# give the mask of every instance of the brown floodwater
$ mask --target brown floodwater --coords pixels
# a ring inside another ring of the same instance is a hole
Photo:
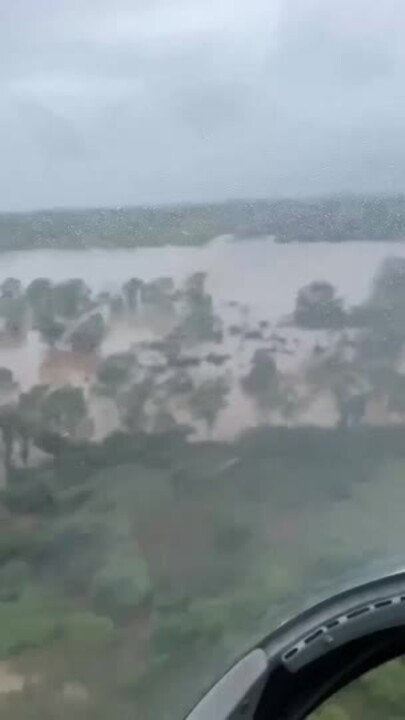
[[[239,380],[248,370],[254,351],[261,346],[271,351],[279,369],[292,385],[302,383],[302,375],[315,345],[331,347],[339,342],[340,334],[305,332],[285,325],[282,320],[292,311],[296,294],[300,287],[314,280],[326,280],[333,283],[348,304],[360,303],[367,295],[372,277],[383,259],[389,255],[405,255],[405,247],[381,242],[351,242],[339,244],[278,244],[270,239],[255,239],[235,242],[228,238],[219,238],[206,246],[197,248],[168,247],[102,251],[98,250],[64,251],[44,250],[2,254],[0,281],[9,276],[16,277],[26,284],[37,277],[49,277],[55,282],[79,276],[96,292],[106,289],[117,290],[131,275],[147,280],[168,275],[178,284],[182,283],[193,271],[207,272],[207,285],[214,298],[216,310],[228,328],[233,324],[247,324],[256,328],[260,321],[268,321],[261,340],[245,340],[227,335],[220,351],[229,354],[230,358],[220,370],[203,363],[191,373],[195,380],[224,373],[232,386],[228,404],[218,419],[214,435],[224,438],[233,437],[240,429],[256,424],[258,417],[254,404],[240,391]],[[95,437],[101,437],[116,427],[120,419],[112,402],[95,397],[88,391],[99,359],[97,355],[84,355],[61,349],[51,350],[43,345],[37,333],[31,330],[23,342],[5,342],[4,337],[0,345],[0,366],[10,367],[23,391],[37,383],[81,385],[85,388],[95,426]],[[142,313],[135,319],[123,319],[112,324],[100,351],[101,356],[133,349],[140,361],[147,365],[150,359],[140,343],[163,334],[170,328],[171,318]],[[333,399],[324,392],[305,405],[293,421],[329,425],[337,422]],[[212,351],[218,351],[218,346],[208,344],[197,349],[201,357]],[[184,421],[190,420],[182,407],[173,407],[173,411]],[[267,418],[271,422],[280,421],[280,417],[274,413]],[[201,425],[198,429],[198,437],[206,432]]]

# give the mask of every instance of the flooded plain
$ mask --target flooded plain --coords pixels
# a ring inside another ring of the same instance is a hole
[[[218,417],[215,430],[216,437],[230,438],[243,428],[258,424],[257,408],[242,392],[238,381],[248,370],[255,350],[264,347],[272,354],[287,383],[297,384],[315,347],[331,347],[340,341],[340,335],[325,331],[309,331],[287,326],[285,320],[292,313],[298,289],[314,280],[329,281],[348,307],[366,300],[371,281],[381,262],[389,255],[405,256],[405,246],[380,242],[358,242],[306,244],[279,244],[268,238],[235,241],[229,237],[221,237],[202,247],[170,247],[107,251],[97,250],[64,251],[44,250],[2,254],[0,264],[0,282],[9,277],[15,277],[25,286],[38,277],[50,278],[54,283],[74,278],[82,278],[95,294],[105,291],[115,293],[131,276],[147,281],[170,276],[178,287],[193,273],[202,271],[207,274],[206,286],[213,299],[216,313],[228,330],[233,324],[253,328],[262,324],[266,328],[261,337],[244,342],[239,338],[225,333],[222,350],[228,357],[223,369],[231,387],[227,405]],[[0,366],[10,368],[23,391],[38,383],[60,386],[68,383],[86,388],[95,374],[99,357],[131,350],[140,357],[142,343],[162,336],[170,328],[170,319],[139,312],[136,318],[121,318],[109,323],[108,332],[98,353],[86,355],[44,345],[35,331],[28,332],[23,339],[11,341],[4,337],[0,343]],[[336,419],[333,400],[326,392],[304,403],[294,420],[295,424],[335,425]],[[94,437],[103,437],[117,427],[119,420],[113,403],[106,398],[88,397],[90,413],[94,422]],[[209,375],[212,369],[203,364],[189,372],[197,382]],[[197,353],[202,357],[214,349],[210,344],[201,344]],[[188,419],[179,406],[171,409],[178,418]],[[268,421],[281,422],[277,411]],[[146,364],[150,361],[145,354],[142,361]]]
[[[76,251],[56,250],[39,250],[1,254],[0,263],[0,282],[7,277],[17,277],[24,285],[39,277],[49,277],[55,283],[75,277],[83,279],[94,291],[115,290],[132,275],[147,281],[167,275],[179,282],[195,271],[208,272],[208,288],[220,303],[233,300],[248,304],[255,311],[264,312],[267,318],[274,320],[286,313],[291,313],[298,288],[314,280],[325,280],[333,284],[341,295],[350,303],[360,302],[366,297],[371,279],[382,260],[389,255],[405,257],[405,244],[381,242],[307,243],[280,244],[268,238],[238,240],[234,241],[228,237],[221,237],[202,247],[179,247],[169,246],[148,248],[104,250],[93,249]]]
[[[123,556],[138,583],[145,582],[139,555],[150,573],[154,602],[136,607],[128,621],[128,645],[118,637],[114,652],[98,652],[77,671],[77,659],[45,648],[0,667],[0,706],[24,687],[41,697],[57,697],[86,706],[107,689],[113,699],[139,682],[127,705],[141,707],[139,717],[162,717],[168,698],[185,706],[236,657],[284,616],[289,595],[298,600],[339,575],[370,554],[391,556],[402,540],[403,458],[372,455],[352,447],[352,434],[325,430],[338,426],[343,417],[335,379],[345,382],[362,330],[348,322],[337,329],[308,330],[293,314],[298,291],[314,281],[330,282],[347,310],[366,301],[376,273],[387,256],[405,256],[405,246],[382,243],[309,244],[279,245],[268,239],[239,241],[221,238],[202,248],[170,248],[104,251],[10,253],[1,257],[0,282],[14,277],[23,283],[17,294],[24,304],[23,331],[14,334],[0,327],[0,371],[12,370],[14,381],[8,395],[0,388],[6,428],[8,403],[26,411],[36,436],[25,462],[22,443],[12,443],[9,461],[0,462],[0,489],[7,494],[11,473],[27,474],[29,488],[43,468],[60,471],[61,503],[76,495],[76,479],[90,494],[82,507],[65,510],[67,521],[89,530],[93,515],[105,517],[105,541],[114,582]],[[38,323],[33,331],[34,304],[27,286],[37,278],[50,278],[52,285],[79,277],[92,292],[78,312],[63,316],[57,305],[51,307],[56,323],[63,317],[62,334],[54,343]],[[54,388],[81,388],[85,407],[75,412],[70,426],[71,391],[59,402],[57,436],[62,435],[74,452],[63,462],[55,461],[42,428],[54,427],[49,403],[43,403],[39,419],[21,399],[36,384],[45,385],[48,402]],[[63,594],[68,582],[88,582],[88,572],[74,546],[67,543],[55,574],[63,568]],[[72,341],[74,331],[95,314],[103,315],[104,333],[89,351],[78,350]],[[376,391],[360,421],[361,430],[380,441],[371,424],[387,425],[394,420]],[[180,634],[194,612],[198,629],[209,617],[208,632],[223,627],[223,639],[214,650]],[[212,325],[209,334],[197,311],[193,328],[187,322],[193,298],[189,278],[202,271],[206,275],[197,310],[207,307]],[[97,469],[85,461],[68,466],[81,444],[70,440],[101,441],[95,451],[105,452]],[[115,458],[115,441],[124,439],[132,453],[143,433],[153,440],[151,459],[140,454]],[[105,379],[100,372],[107,358],[121,354],[129,361],[122,376]],[[230,440],[166,446],[165,432],[186,425],[190,440]],[[211,381],[211,391],[218,379],[226,385],[222,404],[211,393],[212,423],[206,397],[199,395],[200,409],[195,404],[196,393]],[[274,381],[246,386],[259,353]],[[170,291],[147,301],[148,282],[171,277]],[[380,533],[381,506],[395,520],[392,533]],[[133,277],[142,280],[133,303],[122,285]],[[161,431],[165,442],[162,468],[154,456]],[[156,650],[171,642],[163,670]],[[30,507],[23,523],[38,522]],[[332,442],[332,456],[324,456],[324,443]],[[361,442],[364,435],[353,433],[353,443]],[[280,437],[288,450],[278,453]],[[119,297],[122,301],[119,312],[113,302]],[[177,355],[172,343],[177,331]],[[158,418],[167,425],[158,431]],[[404,423],[405,409],[396,421]],[[348,446],[341,452],[341,437]],[[110,668],[120,668],[116,678]]]

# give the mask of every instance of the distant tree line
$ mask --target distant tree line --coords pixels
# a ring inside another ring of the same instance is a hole
[[[199,245],[218,235],[229,233],[241,238],[271,235],[281,242],[301,241],[312,242],[338,242],[354,240],[403,240],[405,236],[405,195],[371,196],[347,195],[299,200],[295,199],[239,201],[211,204],[182,205],[166,207],[144,207],[50,210],[25,213],[0,213],[0,250],[8,250],[42,248],[131,247],[172,244],[181,245]]]

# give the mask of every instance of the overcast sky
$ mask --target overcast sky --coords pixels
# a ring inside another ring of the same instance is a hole
[[[352,190],[405,191],[405,0],[167,0],[2,0],[0,7],[0,210],[57,206],[114,205],[289,195]]]

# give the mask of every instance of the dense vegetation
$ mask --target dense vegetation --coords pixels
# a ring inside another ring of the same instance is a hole
[[[391,196],[343,196],[298,200],[271,200],[233,201],[211,204],[153,207],[41,211],[25,213],[0,213],[0,251],[38,248],[131,247],[172,244],[181,245],[199,245],[221,234],[231,234],[243,238],[272,234],[280,241],[340,242],[350,240],[403,240],[405,236],[405,195]]]
[[[207,443],[190,445],[178,434],[116,435],[97,445],[61,443],[42,469],[13,468],[2,496],[4,522],[0,557],[2,626],[0,656],[13,659],[13,669],[25,675],[28,693],[2,696],[0,707],[13,717],[26,717],[28,702],[32,718],[52,709],[58,718],[79,712],[79,717],[127,717],[130,710],[144,718],[164,717],[163,704],[170,703],[174,719],[206,682],[275,622],[290,611],[292,597],[298,607],[312,586],[321,587],[386,550],[373,535],[373,525],[380,511],[382,493],[403,486],[405,463],[402,430],[366,429],[352,432],[280,429],[252,431],[233,444]],[[331,526],[327,532],[309,526],[314,515],[327,514]],[[341,534],[342,521],[366,523],[360,532],[353,526],[346,542]],[[372,504],[367,507],[368,517],[362,520],[362,507],[371,494]],[[80,698],[71,700],[67,688],[74,685]],[[397,540],[393,537],[386,541],[391,550]]]
[[[12,277],[0,286],[0,312],[4,340],[22,344],[33,331],[43,339],[45,356],[91,359],[91,374],[78,383],[42,383],[21,391],[11,367],[0,367],[0,428],[4,469],[0,497],[0,711],[16,720],[54,718],[177,718],[218,673],[312,594],[377,559],[385,560],[403,549],[405,379],[400,358],[405,344],[404,260],[386,260],[375,278],[367,303],[349,309],[327,283],[317,283],[299,292],[291,324],[305,334],[322,329],[330,345],[314,342],[296,380],[280,366],[284,346],[283,327],[273,328],[263,319],[228,326],[219,315],[202,273],[196,273],[180,288],[167,277],[146,283],[131,277],[117,293],[93,295],[79,279],[57,284],[41,277],[25,288]],[[351,706],[377,694],[380,708],[399,713],[398,665],[387,668],[385,682],[370,682],[322,710],[321,718],[350,718]],[[135,323],[158,318],[165,329],[158,337],[106,355],[102,345],[116,323]],[[258,425],[225,442],[215,436],[218,424],[237,390],[254,406]],[[332,400],[335,414],[328,427],[302,424],[301,413],[325,393]],[[101,437],[95,437],[92,410],[100,400],[117,411],[118,426]],[[249,369],[238,372],[228,350],[231,339],[239,348],[251,348]],[[384,422],[370,424],[368,412],[374,403],[385,408]],[[389,529],[380,533],[381,517],[390,517]]]
[[[404,692],[405,670],[403,659],[393,661],[369,673],[343,690],[334,698],[327,702],[323,708],[312,717],[320,720],[383,720],[394,720],[403,717],[404,711],[405,696]]]

